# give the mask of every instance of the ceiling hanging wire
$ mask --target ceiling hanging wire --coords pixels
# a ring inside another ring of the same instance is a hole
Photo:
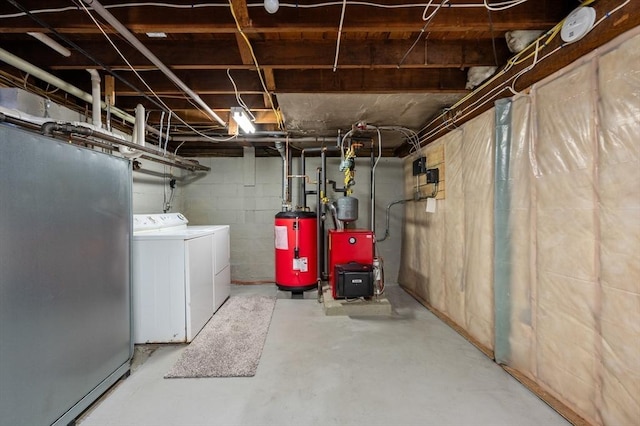
[[[7,1],[22,12],[19,14],[0,16],[0,18],[23,16],[27,16],[43,28],[45,28],[65,43],[83,55],[95,64],[103,69],[115,78],[156,106],[161,108],[163,107],[154,100],[125,79],[120,76],[111,68],[91,55],[67,37],[57,31],[57,30],[47,23],[35,16],[36,13],[59,11],[58,9],[46,9],[38,11],[30,11],[14,0],[9,0]],[[74,7],[70,8],[62,8],[62,11],[71,10],[78,10],[80,7]]]
[[[164,111],[168,112],[170,117],[172,114],[180,122],[195,133],[200,135],[212,142],[222,142],[230,139],[221,139],[213,138],[202,133],[190,125],[169,108],[164,101],[160,98],[139,73],[131,64],[124,55],[117,47],[99,23],[84,4],[80,3],[82,7],[113,48],[125,62],[129,68],[138,78],[149,91],[157,100],[161,105],[164,117]],[[191,104],[200,110],[200,104],[197,105],[193,103]],[[189,97],[189,101],[192,102],[193,97]],[[162,134],[160,140],[160,144],[162,144]],[[183,88],[176,84],[179,88]],[[206,113],[202,109],[201,112]]]
[[[535,65],[552,56],[562,49],[566,44],[560,44],[554,49],[544,55],[539,55],[559,33],[565,20],[564,19],[551,29],[544,33],[523,50],[509,59],[506,66],[476,89],[447,109],[444,113],[439,115],[426,124],[420,130],[422,144],[457,121],[467,117],[485,104],[485,100],[497,95],[503,91],[509,90],[516,95],[515,84],[520,77],[530,71]],[[523,63],[531,58],[532,63],[515,74],[505,79],[473,102],[456,111],[454,116],[449,118],[445,117],[452,111],[461,106],[474,95],[484,90],[497,81],[498,78],[502,77],[515,65]],[[630,3],[631,0],[624,0],[621,4],[609,11],[604,12],[602,18],[595,23],[592,29],[599,25],[606,19]],[[595,0],[585,0],[582,5],[592,4]],[[434,125],[432,129],[425,133],[427,129]],[[443,121],[436,125],[437,121]]]
[[[233,5],[232,0],[229,0],[229,6],[231,13],[236,25],[237,29],[244,40],[249,50],[258,74],[260,82],[264,92],[267,96],[269,100],[270,106],[274,113],[278,124],[278,127],[282,130],[284,130],[284,123],[280,111],[276,108],[271,95],[264,80],[260,66],[256,57],[252,46],[249,39],[244,32],[235,12]]]
[[[495,64],[495,66],[499,66],[498,56],[497,53],[495,36],[491,11],[490,9],[487,9],[488,18],[489,22],[491,36],[492,42],[492,46]]]
[[[433,0],[430,0],[428,4],[424,8],[422,15],[423,21],[426,21],[412,45],[409,48],[402,57],[397,66],[397,69],[401,69],[400,68],[410,53],[415,47],[420,40],[427,27],[440,9],[440,8],[449,3],[449,0],[443,0],[439,5],[435,6],[435,10],[433,11],[427,16],[427,13],[430,7],[432,7]]]
[[[152,2],[133,2],[129,3],[124,3],[104,5],[105,9],[127,8],[138,7],[156,7],[180,9],[213,8],[220,7],[227,7],[226,4],[216,3],[192,3],[184,4]],[[450,4],[449,7],[456,8],[486,8],[490,10],[504,10],[521,4],[523,0],[513,0],[496,3],[490,3],[486,2],[478,3],[460,3]],[[351,0],[346,3],[351,6],[358,6],[388,9],[422,8],[426,7],[424,3],[414,3],[388,4],[365,1]],[[280,3],[280,7],[284,8],[305,9],[309,9],[329,7],[342,5],[344,1],[330,1],[326,2],[308,4],[292,3]],[[41,9],[30,10],[30,14],[36,14],[57,13],[71,11],[77,11],[80,7],[72,6]],[[0,19],[26,16],[25,11],[18,13],[0,15]],[[247,4],[247,8],[258,7],[263,7],[263,2]],[[435,9],[438,5],[431,5]]]
[[[194,100],[197,104],[201,106],[210,117],[219,123],[225,128],[228,124],[214,112],[202,99],[171,71],[168,67],[137,39],[137,37],[133,34],[96,0],[81,0],[86,12],[89,13],[85,5],[89,5],[117,31],[133,46],[150,61],[177,86]]]
[[[241,97],[236,84],[234,80],[231,75],[231,71],[228,67],[226,71],[228,77],[232,84],[234,91],[236,100],[241,107],[246,111],[248,115],[250,115],[252,120],[255,121],[255,117],[249,108]]]
[[[341,36],[343,27],[344,18],[346,10],[347,0],[343,0],[342,5],[341,15],[338,32],[337,37],[336,49],[334,62],[333,67],[333,72],[336,72],[338,63],[339,53],[341,40]]]

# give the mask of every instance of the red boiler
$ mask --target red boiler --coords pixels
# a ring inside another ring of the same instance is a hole
[[[373,295],[373,290],[372,267],[374,255],[374,246],[375,240],[373,232],[368,230],[328,230],[328,237],[329,282],[334,300],[335,299],[346,297],[355,297],[355,294],[346,293],[340,289],[340,273],[361,273],[367,275],[360,284],[367,289],[361,295],[369,297]],[[364,278],[359,276],[358,279]]]

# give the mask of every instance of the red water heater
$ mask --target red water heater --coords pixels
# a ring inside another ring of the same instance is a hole
[[[329,281],[334,299],[338,298],[336,270],[336,265],[346,265],[352,263],[356,263],[362,265],[372,265],[374,256],[374,235],[372,231],[368,230],[328,230],[328,237],[329,277]]]
[[[296,293],[312,289],[317,287],[317,232],[316,227],[317,221],[315,213],[302,211],[294,211],[290,212],[280,212],[275,217],[275,283],[280,290],[289,291]]]

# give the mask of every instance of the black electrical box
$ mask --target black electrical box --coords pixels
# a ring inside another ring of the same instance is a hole
[[[439,169],[435,168],[434,169],[430,169],[426,170],[426,183],[429,184],[434,184],[439,182]]]
[[[427,164],[426,157],[421,157],[413,161],[413,176],[416,176],[424,174],[427,172]]]
[[[335,266],[335,272],[337,287],[337,297],[344,298],[372,297],[374,294],[374,283],[373,266],[354,262],[346,264],[339,264]]]

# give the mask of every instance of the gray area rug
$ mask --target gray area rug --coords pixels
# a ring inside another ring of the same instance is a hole
[[[276,300],[270,297],[252,295],[232,297],[223,305],[184,351],[180,358],[164,378],[172,378],[239,377],[250,377],[255,375],[259,362],[270,323]]]

